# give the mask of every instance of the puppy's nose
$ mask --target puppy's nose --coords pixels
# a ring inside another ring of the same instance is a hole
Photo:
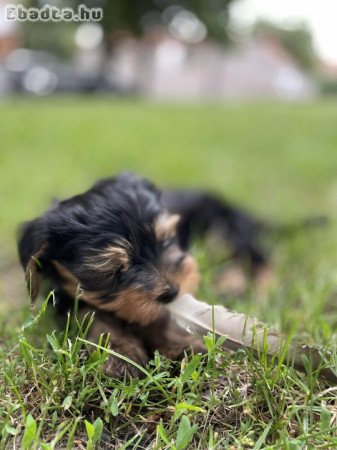
[[[179,290],[178,288],[174,286],[171,286],[160,295],[157,300],[161,303],[165,303],[164,304],[171,302],[178,294]]]

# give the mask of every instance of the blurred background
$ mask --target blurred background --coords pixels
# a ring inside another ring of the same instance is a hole
[[[335,225],[337,196],[337,33],[337,4],[335,0],[258,0],[99,0],[85,2],[86,7],[103,7],[104,20],[96,22],[40,22],[8,21],[5,15],[7,0],[0,0],[0,300],[0,312],[12,308],[17,298],[25,299],[24,279],[16,256],[16,232],[18,224],[43,212],[53,199],[70,196],[86,189],[100,177],[110,176],[122,170],[132,170],[147,176],[160,186],[202,186],[222,195],[259,216],[281,223],[295,222],[303,217],[324,214],[332,219],[331,226],[323,232],[304,234],[303,239],[279,248],[276,255],[288,269],[286,279],[308,280],[326,273],[333,286],[337,278],[336,266],[337,236]],[[76,9],[80,2],[21,0],[22,6],[43,8],[45,4]],[[269,318],[268,310],[252,302],[251,312],[272,321],[282,317],[278,310]],[[298,303],[299,316],[303,318],[303,304]],[[207,260],[204,266],[213,267]]]
[[[36,95],[50,95],[59,92],[103,92],[126,96],[138,96],[155,99],[223,101],[237,99],[275,98],[285,100],[310,99],[337,92],[337,33],[334,21],[337,13],[337,6],[333,0],[326,0],[323,7],[317,1],[219,0],[138,0],[94,0],[85,3],[87,7],[101,7],[105,13],[101,22],[67,23],[8,21],[4,11],[8,0],[1,0],[0,33],[0,96],[6,96],[21,93]],[[59,8],[68,7],[76,9],[81,2],[54,0],[28,0],[19,2],[27,8],[34,7],[42,8],[46,3]]]

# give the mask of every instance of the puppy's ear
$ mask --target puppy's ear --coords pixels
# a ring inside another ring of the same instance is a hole
[[[43,269],[43,258],[47,249],[47,242],[43,238],[43,228],[41,219],[37,219],[23,225],[20,231],[20,234],[18,242],[18,251],[21,263],[24,269],[27,286],[28,291],[32,300],[36,299],[39,293],[43,277],[42,273]]]

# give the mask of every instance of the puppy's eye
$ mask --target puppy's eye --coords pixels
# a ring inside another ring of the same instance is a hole
[[[166,238],[166,239],[162,241],[162,245],[163,249],[166,249],[172,245],[176,242],[176,238],[172,237],[174,238]]]

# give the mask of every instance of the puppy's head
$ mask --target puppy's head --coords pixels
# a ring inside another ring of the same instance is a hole
[[[46,214],[26,228],[19,246],[22,262],[29,276],[27,280],[34,288],[32,294],[36,295],[41,281],[41,273],[52,279],[55,287],[74,297],[79,285],[82,290],[81,299],[99,309],[113,312],[118,317],[132,323],[147,324],[156,319],[161,312],[163,304],[170,302],[180,293],[194,291],[198,281],[197,267],[192,257],[180,249],[176,237],[176,227],[179,220],[179,216],[169,214],[162,206],[160,200],[160,192],[149,182],[132,174],[123,174],[116,178],[100,182],[84,194],[62,202],[50,209]],[[30,247],[30,259],[22,255],[22,241],[29,242],[30,237],[39,235],[40,228],[41,234],[36,245]],[[43,258],[44,265],[41,269],[36,262]]]

